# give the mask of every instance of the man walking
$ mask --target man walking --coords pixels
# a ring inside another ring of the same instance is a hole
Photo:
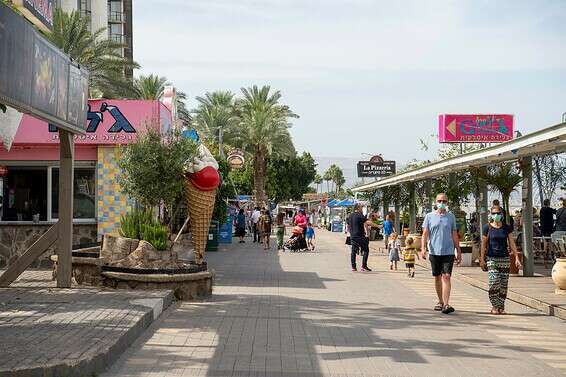
[[[447,210],[448,199],[445,193],[439,193],[436,198],[436,211],[427,214],[424,219],[423,226],[421,257],[424,260],[428,251],[433,276],[435,280],[435,287],[438,298],[438,302],[433,310],[442,311],[445,315],[454,312],[454,308],[449,305],[451,286],[451,275],[455,259],[458,264],[461,262],[461,252],[459,244],[459,238],[457,232],[455,216]]]
[[[356,254],[360,249],[362,253],[362,266],[361,271],[366,272],[372,271],[367,265],[369,253],[369,240],[366,236],[366,226],[376,227],[378,226],[362,214],[362,207],[360,204],[356,204],[354,208],[354,212],[350,215],[347,221],[348,229],[350,234],[351,246],[351,263],[352,271],[357,271],[356,258]]]
[[[251,217],[252,226],[253,238],[253,242],[261,242],[259,235],[258,223],[261,215],[260,208],[256,206],[253,211]]]

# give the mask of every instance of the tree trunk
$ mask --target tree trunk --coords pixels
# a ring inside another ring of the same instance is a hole
[[[256,201],[257,206],[263,206],[267,205],[266,200],[265,186],[266,182],[266,165],[265,152],[261,146],[257,145],[255,148],[254,163],[254,186]]]
[[[506,219],[505,219],[507,224],[510,224],[510,219],[511,215],[509,209],[510,194],[503,194],[502,192],[503,207],[506,213]]]

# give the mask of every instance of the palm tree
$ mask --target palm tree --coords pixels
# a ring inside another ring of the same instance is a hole
[[[219,146],[219,153],[223,156],[223,145],[224,137],[229,140],[233,139],[232,133],[237,132],[237,127],[239,122],[239,118],[235,110],[234,94],[229,91],[217,91],[213,92],[207,92],[203,97],[199,96],[195,98],[200,105],[192,111],[193,115],[192,123],[195,129],[205,138],[213,142],[217,142]]]
[[[168,81],[166,77],[152,74],[147,76],[141,75],[138,78],[134,79],[134,86],[137,94],[137,98],[147,100],[159,100],[163,95],[164,90],[166,86],[171,85]]]
[[[316,185],[316,191],[318,194],[319,185],[321,185],[323,179],[322,178],[320,175],[320,174],[317,173],[314,178],[313,181]]]
[[[88,70],[90,74],[89,79],[90,96],[119,97],[135,95],[133,88],[132,81],[126,77],[125,71],[140,67],[138,64],[121,55],[120,51],[126,46],[103,37],[107,28],[101,28],[92,33],[88,30],[89,20],[81,17],[78,11],[67,13],[58,8],[54,12],[52,32],[45,36],[62,51],[70,56],[74,61]]]
[[[188,110],[186,106],[186,102],[187,96],[185,92],[181,91],[177,91],[176,94],[175,103],[176,101],[177,114],[178,118],[183,122],[183,125],[187,125],[190,124],[192,118],[191,117],[190,111]]]
[[[510,220],[509,202],[511,193],[515,190],[515,187],[521,183],[523,177],[520,173],[520,168],[517,167],[515,163],[510,162],[508,163],[501,163],[495,166],[490,167],[481,174],[483,179],[502,194],[503,207],[507,215],[507,224]],[[524,169],[523,170],[523,174],[532,174]]]
[[[331,169],[327,169],[329,170],[326,170],[323,176],[323,180],[326,181],[327,185],[327,193],[331,193],[330,192],[329,182],[332,180]]]
[[[280,104],[281,95],[280,91],[271,91],[270,86],[259,87],[255,85],[253,87],[240,89],[244,97],[236,102],[236,108],[239,118],[239,122],[236,132],[230,133],[230,139],[234,145],[245,150],[253,156],[254,176],[254,189],[257,203],[266,203],[266,191],[267,161],[269,157],[282,158],[294,156],[296,152],[289,132],[290,118],[299,118],[291,111],[288,106]]]

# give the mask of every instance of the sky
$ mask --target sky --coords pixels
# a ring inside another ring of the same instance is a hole
[[[432,158],[438,145],[431,136],[437,133],[438,113],[509,113],[515,115],[516,128],[524,134],[559,122],[566,109],[566,1],[492,0],[405,0],[401,1],[335,0],[135,0],[134,5],[134,59],[142,65],[141,74],[155,73],[166,77],[191,98],[190,107],[195,106],[194,97],[215,90],[229,90],[239,94],[241,87],[267,84],[283,93],[282,101],[301,117],[293,122],[291,132],[297,149],[322,157],[341,157],[353,160],[368,158],[361,153],[374,154],[381,153],[385,159],[398,161],[401,165],[410,160]],[[427,152],[420,148],[419,138],[427,139],[431,147]]]

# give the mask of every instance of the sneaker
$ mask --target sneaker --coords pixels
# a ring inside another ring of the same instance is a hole
[[[357,268],[356,267],[352,267],[351,271],[352,269],[352,272],[357,272]]]
[[[371,269],[370,268],[366,266],[367,267],[362,267],[361,271],[364,272],[370,272],[373,270]]]

